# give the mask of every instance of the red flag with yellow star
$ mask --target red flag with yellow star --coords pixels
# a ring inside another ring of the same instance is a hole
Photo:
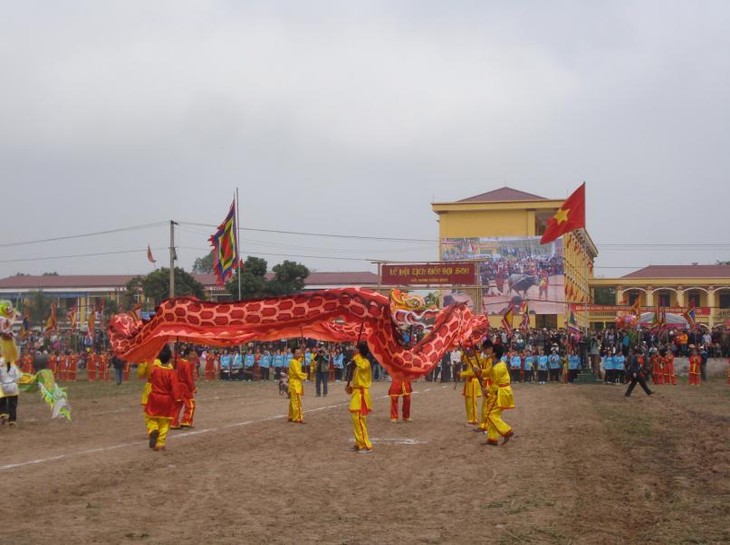
[[[544,233],[540,241],[542,245],[553,241],[565,233],[581,228],[585,227],[585,183],[583,183],[561,206],[556,213],[548,222]]]

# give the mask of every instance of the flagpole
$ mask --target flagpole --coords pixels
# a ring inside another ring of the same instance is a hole
[[[240,227],[239,204],[239,190],[237,186],[235,193],[235,203],[236,225],[236,253],[238,261],[236,265],[237,270],[238,288],[238,300],[241,301],[241,265],[240,244],[239,240],[240,236]]]
[[[588,273],[588,252],[587,233],[588,233],[586,220],[584,220],[584,225],[583,229],[586,234],[585,248],[583,248],[584,264],[584,280],[585,293],[584,317],[586,325],[586,334],[589,335],[590,329],[590,320],[588,306],[588,300],[590,296],[590,291]],[[583,186],[586,185],[584,179]],[[585,210],[584,215],[585,217]]]
[[[170,243],[169,258],[170,264],[169,287],[169,298],[173,298],[175,294],[174,263],[175,259],[174,234],[174,230],[175,222],[172,220],[170,220]]]

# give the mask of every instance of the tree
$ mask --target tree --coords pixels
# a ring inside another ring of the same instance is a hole
[[[118,303],[114,300],[110,298],[105,298],[104,303],[104,314],[103,319],[107,320],[116,314],[120,312],[120,307]]]
[[[285,260],[284,262],[273,267],[274,278],[268,282],[267,290],[271,296],[287,295],[299,292],[304,288],[305,280],[309,275],[309,271],[307,267],[301,264],[291,261]]]
[[[265,277],[267,270],[267,262],[263,259],[249,256],[244,263],[242,268],[238,268],[230,281],[226,285],[226,289],[234,298],[238,299],[238,277],[240,274],[241,280],[241,299],[243,300],[259,298],[267,296],[266,289],[267,281]]]
[[[58,276],[60,275],[56,272],[45,272],[41,275],[44,276]]]
[[[212,274],[213,272],[214,256],[212,251],[205,256],[200,258],[196,258],[193,265],[192,272],[194,274]]]
[[[28,303],[29,321],[31,326],[44,326],[50,314],[51,306],[51,300],[40,290],[31,293],[28,299]]]
[[[428,292],[424,298],[425,305],[430,308],[430,307],[434,307],[438,308],[440,300],[438,292]]]
[[[126,290],[122,295],[121,310],[127,311],[133,308],[136,304],[140,302],[141,297],[140,297],[143,292],[143,285],[144,277],[138,275],[132,278],[126,285]]]
[[[145,298],[152,300],[156,306],[169,297],[169,268],[160,268],[150,273],[142,279],[141,284]],[[174,268],[175,290],[175,296],[193,296],[203,300],[205,295],[204,286],[200,283],[189,273],[178,267]]]
[[[226,288],[233,297],[238,299],[238,274],[241,278],[241,299],[244,300],[292,294],[301,291],[304,286],[304,281],[309,274],[308,268],[301,264],[286,260],[282,263],[274,266],[272,270],[273,275],[269,280],[267,277],[268,265],[265,259],[249,256],[241,269],[237,269],[231,281],[226,284]]]
[[[616,295],[615,288],[611,287],[598,287],[594,289],[594,300],[595,304],[604,305],[616,305]]]

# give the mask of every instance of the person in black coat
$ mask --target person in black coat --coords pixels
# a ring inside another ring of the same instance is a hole
[[[629,379],[630,383],[625,394],[626,397],[630,397],[631,394],[638,381],[639,384],[647,395],[651,395],[654,393],[648,387],[645,381],[644,377],[643,360],[645,356],[641,354],[637,354],[633,348],[630,348],[626,366],[626,375]]]

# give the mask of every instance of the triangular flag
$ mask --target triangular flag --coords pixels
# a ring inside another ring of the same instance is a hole
[[[508,335],[512,335],[513,331],[514,305],[510,304],[504,314],[502,318],[502,326],[506,331]]]
[[[529,308],[526,300],[522,305],[521,311],[523,314],[521,325],[521,328],[528,332],[530,327]]]
[[[577,324],[577,321],[575,315],[571,309],[569,312],[568,325],[568,329],[577,332],[581,331],[580,330]]]
[[[51,306],[51,313],[46,323],[45,330],[46,332],[50,332],[56,329],[57,325],[57,315],[56,317],[57,309],[57,305],[54,301]]]
[[[147,253],[147,257],[148,261],[152,263],[156,263],[156,259],[154,259],[151,249],[150,245],[148,243]]]
[[[636,316],[640,318],[641,312],[641,306],[639,297],[637,297],[633,304],[631,308],[631,313]]]

